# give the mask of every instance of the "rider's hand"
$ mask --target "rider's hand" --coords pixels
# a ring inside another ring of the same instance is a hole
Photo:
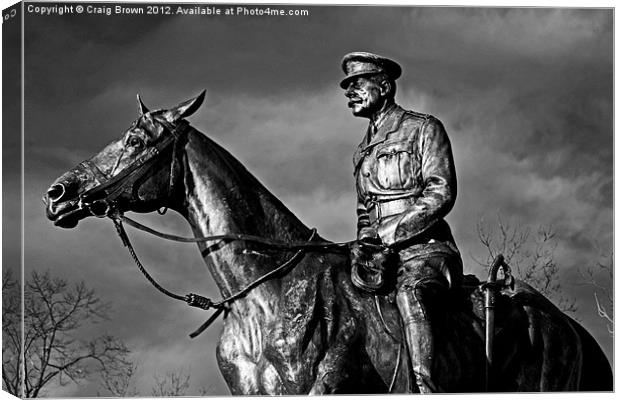
[[[365,240],[371,241],[380,240],[378,233],[377,226],[378,228],[377,223],[371,225],[362,227],[358,229],[357,236],[357,240],[360,241],[367,241]]]
[[[359,241],[355,241],[355,242],[351,244],[350,253],[351,263],[354,264],[363,264],[369,260],[368,256],[362,247]]]
[[[358,240],[351,245],[351,263],[352,267],[351,274],[351,278],[354,285],[360,289],[367,292],[374,292],[382,287],[384,283],[383,270],[384,272],[386,257],[385,252],[387,248],[375,231],[374,234],[365,236],[359,235]]]
[[[385,247],[382,240],[377,234],[373,236],[369,236],[358,239],[359,244],[364,250],[370,254],[381,250]]]
[[[364,232],[360,232],[358,236],[358,240],[351,245],[351,259],[352,263],[360,263],[364,264],[372,259],[374,253],[375,253],[383,247],[383,243],[375,230],[368,229]]]

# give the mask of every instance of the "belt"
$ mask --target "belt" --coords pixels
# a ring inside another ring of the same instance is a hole
[[[380,219],[383,218],[402,213],[410,209],[415,203],[417,197],[413,196],[409,197],[384,201],[376,200],[369,203],[367,207],[371,224]]]

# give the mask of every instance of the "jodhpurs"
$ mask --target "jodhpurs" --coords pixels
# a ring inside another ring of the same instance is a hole
[[[460,257],[457,252],[431,251],[418,252],[415,256],[403,260],[402,256],[413,252],[401,252],[401,260],[397,271],[396,296],[396,301],[402,320],[413,370],[417,386],[421,393],[437,392],[442,390],[433,382],[432,375],[435,349],[431,325],[433,311],[451,286],[455,283],[459,283],[462,272]]]

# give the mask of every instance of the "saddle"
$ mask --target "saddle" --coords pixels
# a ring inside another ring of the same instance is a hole
[[[461,285],[446,292],[445,296],[435,299],[436,304],[431,305],[434,311],[431,317],[435,331],[446,329],[455,329],[452,325],[458,320],[457,327],[462,328],[468,326],[472,329],[483,345],[485,337],[485,283],[480,281],[476,275],[464,275]],[[502,337],[505,331],[510,335],[527,325],[527,319],[521,305],[513,297],[514,291],[502,280],[498,280],[496,286],[498,290],[495,303],[495,339],[502,343]],[[395,290],[392,286],[391,290],[383,290],[375,293],[377,309],[385,329],[394,340],[403,340],[399,314],[395,302]]]
[[[468,359],[472,366],[477,366],[477,370],[484,371],[485,361],[485,286],[475,275],[465,275],[460,287],[449,290],[432,305],[431,320],[436,352],[437,367],[443,372],[455,367],[456,360]],[[497,283],[498,290],[495,303],[494,346],[499,369],[504,369],[513,363],[514,355],[527,348],[527,336],[528,318],[519,300],[513,298],[510,287],[503,287],[503,283],[500,279]],[[364,296],[373,296],[377,318],[372,318],[379,327],[375,328],[383,331],[383,340],[390,343],[382,345],[383,352],[391,353],[387,357],[399,360],[389,376],[383,377],[393,382],[396,392],[414,390],[412,381],[409,376],[411,365],[405,348],[406,344],[400,316],[395,301],[395,289]],[[476,386],[476,382],[471,382],[472,388]]]

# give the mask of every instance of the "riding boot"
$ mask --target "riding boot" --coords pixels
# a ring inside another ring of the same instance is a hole
[[[434,358],[434,342],[430,323],[415,293],[420,289],[415,289],[411,291],[402,292],[397,294],[397,305],[400,312],[403,323],[406,340],[413,372],[418,389],[421,394],[437,392],[441,391],[433,382],[431,377]]]

